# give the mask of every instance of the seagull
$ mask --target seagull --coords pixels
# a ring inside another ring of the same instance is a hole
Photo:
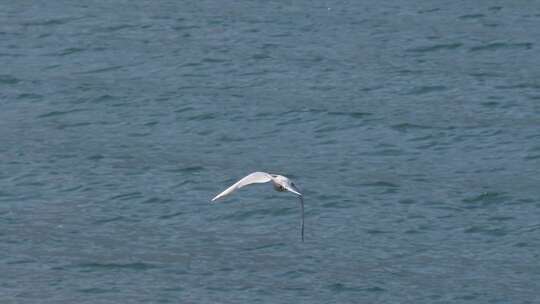
[[[281,192],[287,191],[291,192],[299,197],[300,201],[301,209],[301,235],[302,243],[304,240],[304,206],[303,197],[296,186],[291,180],[286,177],[281,175],[271,174],[264,172],[254,172],[244,177],[221,193],[214,197],[211,201],[213,202],[231,193],[236,190],[248,185],[256,183],[263,183],[272,182],[275,190]]]

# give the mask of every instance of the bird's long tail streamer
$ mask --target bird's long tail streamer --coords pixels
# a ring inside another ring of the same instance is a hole
[[[303,243],[304,241],[304,206],[303,197],[301,196],[299,196],[301,207],[301,237]]]

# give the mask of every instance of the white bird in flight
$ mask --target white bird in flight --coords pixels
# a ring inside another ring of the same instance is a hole
[[[304,242],[304,208],[303,197],[302,195],[291,180],[284,176],[280,175],[271,174],[263,172],[254,172],[244,177],[221,193],[216,196],[212,199],[212,202],[231,193],[236,190],[248,185],[256,183],[263,183],[272,182],[275,190],[280,192],[287,191],[291,192],[295,194],[299,197],[301,206],[301,238]]]

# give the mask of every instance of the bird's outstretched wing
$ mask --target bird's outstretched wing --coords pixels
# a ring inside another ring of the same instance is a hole
[[[255,183],[264,183],[269,182],[273,179],[271,175],[267,173],[263,172],[255,172],[248,175],[237,182],[231,186],[221,193],[216,196],[212,199],[212,202],[218,199],[231,193],[236,190],[241,188],[247,185]]]

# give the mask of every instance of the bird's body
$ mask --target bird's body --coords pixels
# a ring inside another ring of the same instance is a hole
[[[282,192],[287,191],[291,192],[295,194],[299,197],[301,205],[302,220],[301,221],[301,232],[302,242],[304,239],[304,210],[303,197],[292,181],[286,177],[281,175],[271,174],[264,172],[255,172],[248,175],[240,180],[212,199],[212,202],[227,195],[228,195],[236,190],[248,185],[256,183],[263,183],[272,182],[273,186],[276,191]]]

